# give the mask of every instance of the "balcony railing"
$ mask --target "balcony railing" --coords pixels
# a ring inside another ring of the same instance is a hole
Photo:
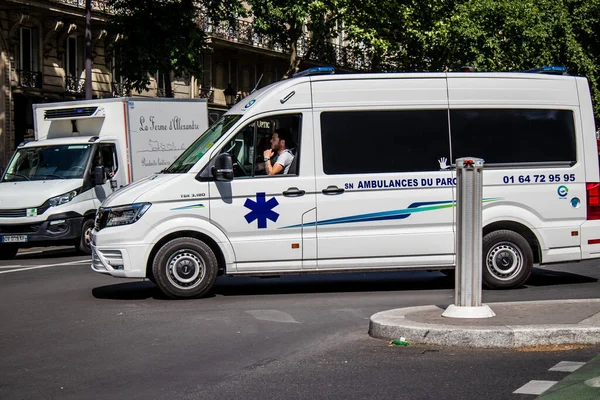
[[[131,91],[126,89],[124,84],[115,82],[112,82],[111,85],[112,96],[115,97],[127,97],[131,96]]]
[[[202,98],[206,98],[209,103],[214,103],[214,91],[213,89],[209,89],[201,88],[199,91],[199,97]]]
[[[113,11],[111,7],[109,7],[107,0],[91,0],[91,6],[93,11],[98,11],[106,13],[112,13]],[[58,3],[79,8],[85,9],[86,0],[49,0],[50,3]]]
[[[22,87],[33,88],[42,88],[42,76],[41,72],[35,71],[17,70],[18,78],[18,85]]]
[[[349,48],[328,42],[317,43],[312,46],[308,35],[303,35],[298,42],[298,56],[307,59],[314,61],[323,62],[335,66],[340,66],[351,69],[360,70],[365,70],[369,68],[368,64],[362,59],[354,54]],[[208,18],[205,18],[200,21],[201,28],[210,36],[226,40],[232,42],[245,44],[278,52],[284,52],[282,46],[271,41],[267,36],[256,33],[251,22],[240,20],[236,21],[235,26],[225,22],[218,24],[212,24]]]
[[[83,94],[85,89],[85,79],[70,76],[66,76],[65,79],[65,89],[68,93],[77,94]]]

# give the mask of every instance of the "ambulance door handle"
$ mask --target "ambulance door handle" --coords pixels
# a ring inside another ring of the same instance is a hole
[[[286,197],[299,197],[304,195],[305,193],[305,191],[303,190],[299,190],[299,189],[295,187],[292,187],[282,193]]]
[[[325,189],[322,190],[322,193],[326,195],[336,195],[341,194],[345,191],[343,190],[345,189],[341,188],[336,187],[338,186],[333,185],[329,186]]]

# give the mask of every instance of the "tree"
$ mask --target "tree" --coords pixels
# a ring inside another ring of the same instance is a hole
[[[282,47],[289,55],[289,67],[282,78],[286,78],[297,72],[300,64],[304,58],[332,59],[333,51],[330,40],[337,35],[339,25],[338,2],[334,0],[248,0],[253,18],[253,28],[257,33],[266,35],[273,43]],[[307,34],[311,37],[308,41],[303,41]],[[299,43],[303,48],[298,48]]]
[[[595,112],[597,119],[600,115],[600,46],[600,42],[596,33],[599,27],[600,0],[567,0],[563,1],[549,0],[470,0],[458,4],[447,25],[447,44],[451,58],[446,59],[449,69],[455,69],[464,64],[474,65],[478,70],[489,71],[520,71],[547,65],[557,65],[566,66],[569,74],[587,76],[595,103]]]
[[[349,39],[355,48],[371,58],[372,69],[382,71],[439,71],[456,70],[465,65],[472,65],[481,71],[521,71],[545,65],[566,65],[570,74],[588,76],[594,100],[596,117],[600,122],[600,38],[597,33],[600,29],[600,0],[433,0],[425,3],[415,0],[344,0],[346,9],[343,17],[350,28],[348,32]]]
[[[201,75],[203,68],[203,53],[208,49],[206,41],[207,37],[200,24],[202,18],[210,18],[213,23],[226,19],[233,20],[242,9],[239,0],[109,0],[109,5],[115,10],[111,20],[111,27],[119,36],[112,49],[117,55],[117,69],[124,80],[125,89],[140,91],[147,90],[151,76],[158,72],[164,79],[166,97],[172,97],[171,72],[176,76]]]

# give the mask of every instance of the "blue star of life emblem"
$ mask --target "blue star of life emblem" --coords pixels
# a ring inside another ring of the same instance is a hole
[[[259,229],[267,228],[267,219],[276,222],[279,216],[280,215],[272,210],[279,205],[277,199],[273,197],[266,201],[266,195],[263,191],[256,194],[256,201],[247,198],[244,204],[245,207],[252,211],[245,215],[246,220],[249,224],[256,220],[257,220]]]

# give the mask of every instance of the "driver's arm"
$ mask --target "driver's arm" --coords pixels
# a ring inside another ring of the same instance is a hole
[[[274,175],[279,174],[282,170],[283,172],[284,167],[282,164],[278,163],[272,164],[272,160],[270,159],[266,161],[265,162],[265,167],[268,175]]]

